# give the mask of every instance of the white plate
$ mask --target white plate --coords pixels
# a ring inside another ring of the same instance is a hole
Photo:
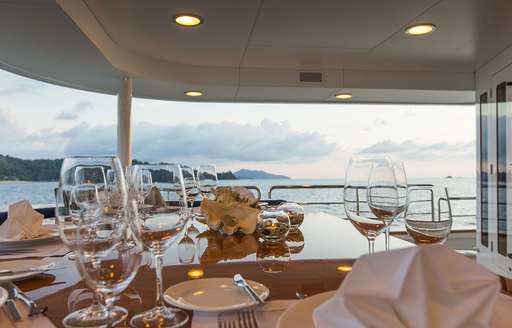
[[[55,263],[48,259],[37,260],[24,260],[6,261],[0,262],[0,270],[25,270],[34,268],[38,268],[44,266],[55,266]],[[0,275],[0,282],[21,280],[41,274],[43,270],[39,271],[34,271],[20,274],[4,275]]]
[[[0,307],[4,305],[8,297],[8,292],[4,288],[0,287]]]
[[[255,304],[242,288],[236,286],[233,278],[206,278],[208,279],[191,280],[172,286],[165,291],[164,296],[165,301],[174,306],[189,310],[193,310],[211,312],[233,310],[245,308]],[[249,285],[255,290],[262,299],[266,299],[269,295],[269,291],[267,287],[259,283],[250,280],[246,280]]]
[[[314,327],[314,323],[312,317],[313,312],[318,306],[326,301],[332,297],[337,292],[334,290],[312,296],[305,299],[295,304],[284,312],[280,317],[278,321],[277,326],[279,328]]]
[[[59,233],[55,230],[52,229],[49,233],[36,237],[37,238],[18,240],[6,240],[0,241],[0,249],[3,249],[2,250],[16,246],[17,247],[22,247],[31,246],[44,243],[60,238]]]

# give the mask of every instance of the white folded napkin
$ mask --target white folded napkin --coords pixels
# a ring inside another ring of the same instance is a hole
[[[50,230],[41,228],[44,216],[38,212],[34,210],[28,200],[23,200],[16,203],[9,205],[7,220],[0,226],[0,241],[31,239],[48,233]]]
[[[366,255],[358,259],[352,270],[345,279],[333,298],[316,308],[313,315],[316,328],[333,327],[413,327],[417,328],[438,327],[489,327],[500,289],[500,284],[497,276],[475,262],[442,245],[422,245],[422,246]]]

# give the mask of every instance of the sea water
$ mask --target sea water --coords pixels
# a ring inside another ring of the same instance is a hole
[[[245,179],[241,180],[220,180],[218,185],[227,186],[233,185],[246,186],[257,186],[262,192],[261,198],[266,200],[270,198],[298,202],[343,202],[342,189],[276,189],[269,193],[272,186],[304,185],[343,185],[343,179]],[[0,182],[0,211],[6,211],[9,204],[25,199],[29,200],[33,204],[49,206],[55,206],[55,190],[58,182]],[[471,178],[443,178],[441,179],[410,179],[408,183],[424,183],[447,187],[450,197],[476,197],[476,180]],[[454,217],[453,229],[465,228],[475,228],[476,200],[452,200],[451,204]],[[339,217],[346,217],[342,204],[332,205],[306,205]],[[399,220],[393,224],[393,230],[404,230],[403,222]]]

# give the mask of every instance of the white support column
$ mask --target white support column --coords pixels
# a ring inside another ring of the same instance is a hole
[[[119,87],[117,98],[118,99],[117,146],[117,154],[124,168],[125,166],[131,165],[132,157],[131,123],[132,90],[132,82],[130,77],[121,77]]]

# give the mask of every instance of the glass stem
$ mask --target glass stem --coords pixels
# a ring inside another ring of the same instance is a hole
[[[390,226],[388,226],[385,230],[385,250],[389,250],[390,248]]]
[[[109,327],[113,327],[113,323],[114,319],[112,316],[112,310],[114,305],[114,301],[115,299],[112,295],[108,294],[102,296],[106,307],[109,320]]]
[[[374,239],[370,239],[369,237],[368,241],[369,251],[370,254],[374,253]]]
[[[156,281],[156,306],[159,307],[163,307],[165,306],[163,300],[163,284],[162,286],[163,281],[162,277],[163,259],[163,255],[161,254],[155,254],[154,257],[155,261]]]

